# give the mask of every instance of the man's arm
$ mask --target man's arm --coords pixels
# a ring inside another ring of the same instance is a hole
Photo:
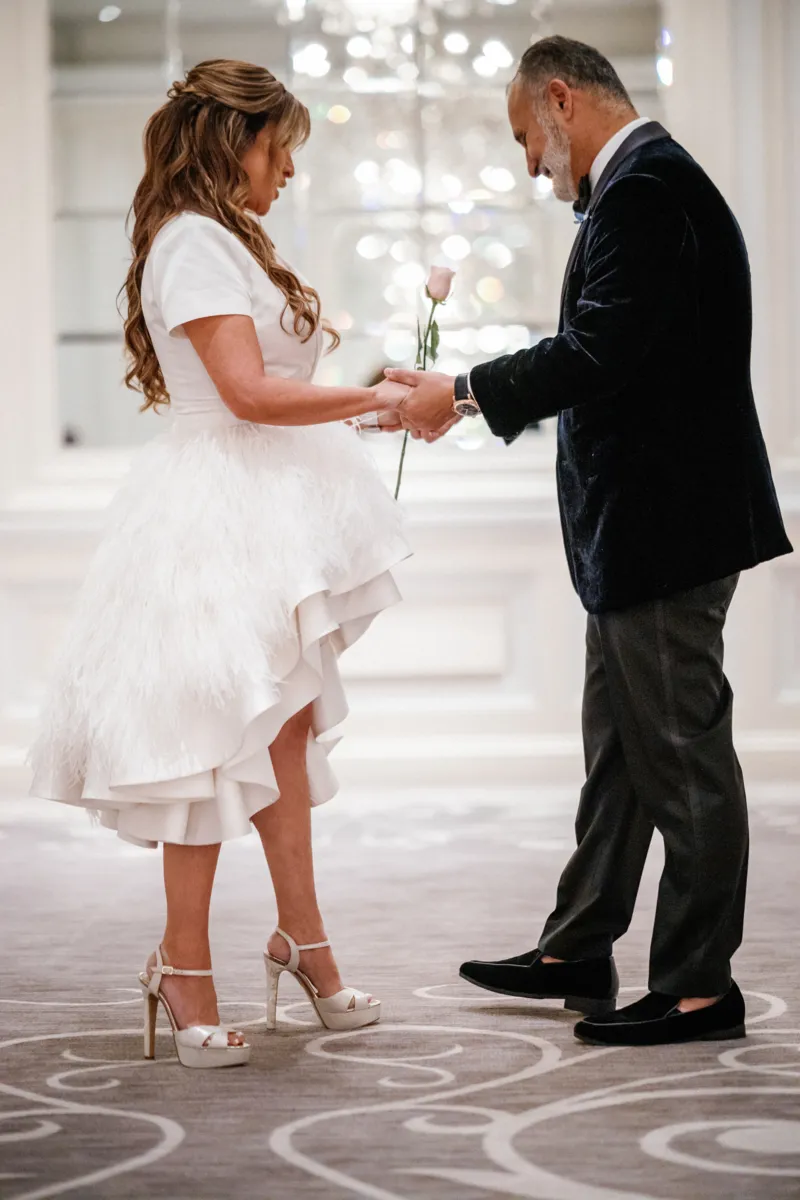
[[[472,390],[491,429],[498,436],[514,438],[529,424],[575,406],[611,396],[622,389],[643,360],[667,318],[677,295],[679,260],[691,232],[686,214],[661,181],[651,176],[626,176],[608,188],[587,232],[585,281],[575,317],[559,335],[541,340],[536,346],[473,368],[471,378]]]
[[[471,387],[492,432],[511,441],[531,424],[578,405],[606,398],[621,390],[640,365],[669,316],[678,290],[680,257],[692,234],[686,214],[661,181],[649,175],[626,176],[610,187],[592,217],[587,236],[585,280],[576,314],[561,334],[541,340],[536,346],[472,368]],[[393,369],[386,372],[389,378],[414,388],[402,408],[403,417],[420,429],[438,429],[452,412],[452,377]]]

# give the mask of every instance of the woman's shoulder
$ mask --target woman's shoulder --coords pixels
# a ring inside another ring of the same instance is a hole
[[[159,230],[151,246],[151,254],[192,246],[219,247],[243,263],[251,257],[248,250],[233,232],[216,219],[193,211],[183,211],[170,218]]]

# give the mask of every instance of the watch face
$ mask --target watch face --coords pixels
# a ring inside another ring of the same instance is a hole
[[[454,407],[457,414],[462,417],[474,417],[479,415],[480,409],[476,402],[472,400],[458,401]]]

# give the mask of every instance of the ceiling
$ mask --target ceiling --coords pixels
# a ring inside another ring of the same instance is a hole
[[[305,0],[306,20],[289,23],[287,0],[116,0],[122,16],[108,23],[98,22],[98,13],[108,0],[50,0],[54,21],[53,57],[56,64],[63,67],[100,66],[113,63],[144,64],[164,61],[165,45],[179,46],[185,63],[212,57],[243,57],[243,46],[259,45],[266,54],[265,38],[283,44],[324,35],[338,38],[351,36],[358,28],[354,14],[374,13],[379,26],[395,23],[389,13],[402,14],[402,26],[408,27],[415,0]],[[531,39],[555,32],[596,46],[621,69],[625,62],[646,61],[654,65],[661,10],[657,0],[420,0],[419,14],[437,12],[439,30],[464,28],[471,36],[498,36],[510,46],[524,47]],[[319,26],[323,12],[334,18],[333,24]],[[300,0],[288,0],[295,12],[302,11]],[[172,23],[164,19],[169,11],[175,19]],[[341,24],[338,18],[349,12],[350,16]]]
[[[225,0],[224,6],[219,0],[177,0],[182,20],[192,22],[251,21],[259,12],[285,10],[285,0]],[[550,0],[550,16],[557,15],[559,11],[573,13],[583,11],[594,14],[607,9],[610,15],[625,9],[659,9],[658,0]],[[56,20],[94,20],[103,6],[106,0],[50,0],[51,13]],[[124,17],[152,17],[164,14],[169,0],[117,0]],[[450,8],[456,16],[465,6],[465,0],[436,0],[436,5],[444,10],[446,15]],[[514,7],[520,10],[519,16],[540,6],[532,0],[519,0]],[[497,8],[498,15],[511,15],[507,4]],[[491,12],[491,0],[483,0],[482,7]],[[473,0],[473,8],[478,8],[482,0]],[[309,8],[315,6],[315,0],[308,0]]]

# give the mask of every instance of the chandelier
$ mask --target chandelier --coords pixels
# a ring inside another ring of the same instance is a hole
[[[338,29],[343,32],[368,26],[388,28],[412,24],[420,13],[420,0],[277,0],[279,10],[283,9],[284,19],[288,18],[289,22],[301,22],[313,9],[321,13],[330,29]],[[252,3],[267,7],[276,0],[251,0]]]
[[[389,25],[406,25],[413,21],[417,14],[418,6],[417,0],[343,0],[343,7],[356,21],[380,19],[382,23]]]
[[[426,18],[448,15],[458,18],[468,15],[474,8],[486,15],[522,6],[535,22],[541,22],[552,7],[553,0],[249,0],[253,5],[266,7],[277,6],[279,11],[283,10],[283,19],[292,23],[301,21],[314,10],[324,16],[330,30],[345,31],[369,26],[387,29],[418,24]]]

